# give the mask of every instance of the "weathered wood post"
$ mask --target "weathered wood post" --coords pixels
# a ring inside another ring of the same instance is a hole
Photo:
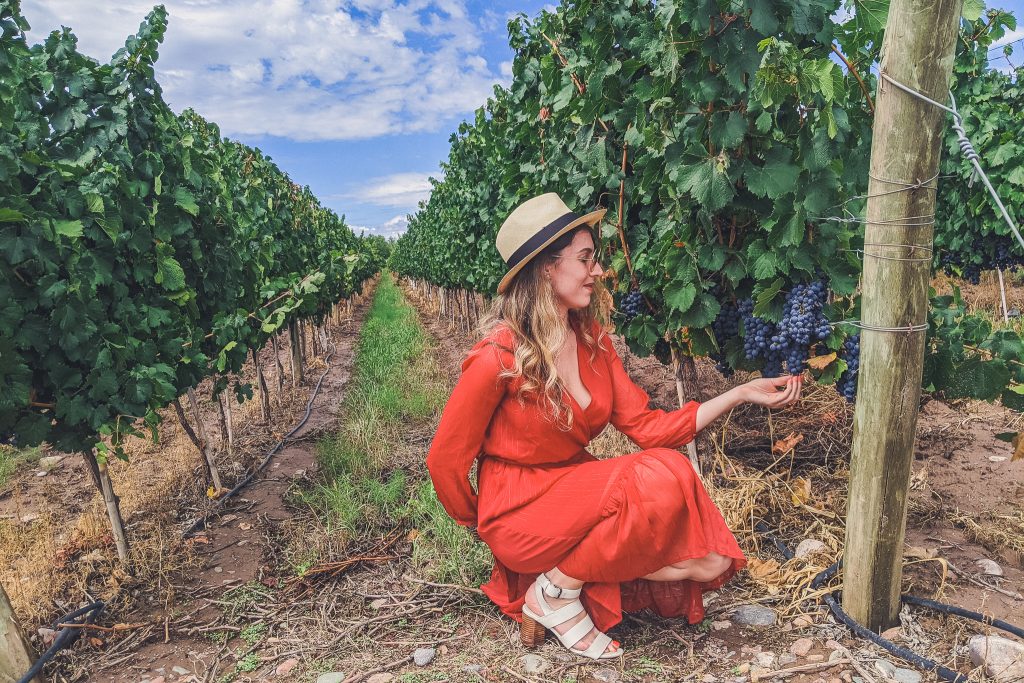
[[[31,667],[35,659],[19,625],[6,593],[0,584],[0,683],[13,683],[21,678]],[[37,676],[33,681],[39,681]]]
[[[923,369],[925,332],[919,328],[927,319],[935,191],[946,113],[886,81],[885,75],[937,101],[946,103],[963,0],[892,0],[883,43],[870,164],[862,289],[861,358],[855,414],[844,565],[843,606],[851,617],[877,632],[898,623],[908,488]],[[895,333],[894,328],[915,330]]]

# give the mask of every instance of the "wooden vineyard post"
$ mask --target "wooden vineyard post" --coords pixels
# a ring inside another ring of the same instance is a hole
[[[210,439],[206,432],[206,424],[203,420],[203,416],[199,411],[199,402],[196,398],[196,390],[190,388],[185,393],[188,397],[188,405],[196,421],[196,433],[198,437],[197,443],[206,463],[206,470],[209,475],[210,483],[213,487],[214,493],[219,492],[220,488],[220,474],[217,470],[217,463],[213,457],[213,452],[210,448]]]
[[[234,443],[232,415],[229,401],[228,390],[224,389],[217,397],[220,414],[222,433],[222,438],[229,458],[234,458]]]
[[[299,322],[293,319],[288,325],[290,348],[291,353],[290,358],[292,374],[292,386],[296,387],[300,386],[303,380],[302,355],[300,344]]]
[[[0,584],[0,683],[13,683],[21,678],[31,667],[34,662],[34,657],[27,641],[24,636],[5,590]],[[38,683],[38,677],[32,679],[33,683]]]
[[[258,350],[254,347],[251,352],[253,363],[256,369],[257,381],[262,419],[269,424],[270,416],[270,406],[269,395],[266,380],[260,360]]]
[[[679,406],[681,408],[690,400],[700,400],[696,380],[696,370],[693,366],[693,358],[688,356],[682,356],[676,348],[671,347],[671,358],[674,374]],[[702,477],[702,469],[697,450],[695,437],[686,446],[688,457],[698,477]],[[691,368],[684,368],[684,364],[688,361]]]
[[[83,451],[83,457],[95,483],[102,495],[116,548],[120,560],[125,568],[129,568],[128,544],[122,516],[119,507],[119,498],[114,492],[106,461],[101,462],[96,457],[95,453],[88,451]]]
[[[271,339],[276,370],[277,390],[280,400],[280,394],[283,389],[284,383],[284,369],[280,357],[280,349],[278,341],[278,334],[273,334]]]
[[[898,624],[908,489],[922,379],[931,256],[936,179],[945,123],[945,112],[892,84],[886,76],[937,101],[946,103],[963,0],[892,0],[885,33],[873,131],[862,281],[861,352],[853,440],[844,565],[843,607],[851,617],[876,632]]]

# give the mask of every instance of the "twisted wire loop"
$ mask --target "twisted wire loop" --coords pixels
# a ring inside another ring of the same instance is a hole
[[[883,248],[906,248],[912,253],[919,250],[924,252],[928,255],[919,257],[904,257],[890,256],[866,251],[862,249],[840,249],[839,251],[858,253],[864,256],[868,256],[885,260],[908,262],[931,262],[933,250],[931,246],[927,245],[904,244],[890,243],[865,242],[864,247],[871,246]]]
[[[949,94],[951,107],[944,105],[916,90],[897,81],[883,71],[879,71],[881,78],[903,91],[953,115],[953,123],[952,127],[956,134],[961,152],[975,169],[968,184],[969,188],[975,177],[980,177],[996,204],[1003,218],[1020,244],[1024,249],[1024,239],[980,163],[980,158],[966,134],[963,124],[963,118],[957,110],[955,97],[950,89]]]
[[[832,323],[834,325],[850,325],[863,330],[878,332],[904,333],[909,334],[915,332],[922,332],[928,330],[929,324],[925,323],[911,325],[900,327],[889,327],[870,325],[858,320],[849,320]]]

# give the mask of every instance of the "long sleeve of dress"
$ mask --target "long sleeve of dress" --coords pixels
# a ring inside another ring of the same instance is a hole
[[[643,449],[662,447],[678,448],[690,442],[696,435],[696,415],[699,403],[691,400],[681,408],[671,411],[649,408],[650,399],[648,394],[631,380],[625,370],[620,357],[612,346],[609,359],[613,396],[612,410],[610,422]]]
[[[461,525],[470,526],[477,524],[477,496],[470,484],[468,476],[475,459],[480,455],[485,436],[493,415],[505,392],[505,381],[498,378],[502,368],[497,347],[485,341],[477,345],[462,364],[462,373],[445,407],[427,457],[426,463],[439,500],[450,516]]]

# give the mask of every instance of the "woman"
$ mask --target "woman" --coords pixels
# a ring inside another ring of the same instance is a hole
[[[602,274],[592,231],[604,214],[604,209],[578,217],[553,192],[528,200],[515,209],[498,231],[497,247],[508,267],[483,328],[489,331],[462,363],[462,374],[446,406],[426,461],[440,502],[458,523],[474,528],[493,553],[496,565],[483,591],[508,615],[522,622],[521,639],[528,647],[541,643],[546,627],[573,653],[601,660],[622,655],[621,646],[602,632],[620,621],[622,612],[650,608],[663,616],[686,616],[691,624],[703,619],[702,592],[718,587],[747,563],[737,543],[685,457],[675,450],[692,440],[698,431],[727,411],[745,402],[776,408],[798,400],[803,378],[757,379],[700,404],[692,402],[672,412],[649,409],[649,396],[629,379],[618,356],[597,320],[595,289]],[[645,450],[604,460],[596,460],[585,448],[610,423]],[[467,477],[478,458],[478,494]]]

